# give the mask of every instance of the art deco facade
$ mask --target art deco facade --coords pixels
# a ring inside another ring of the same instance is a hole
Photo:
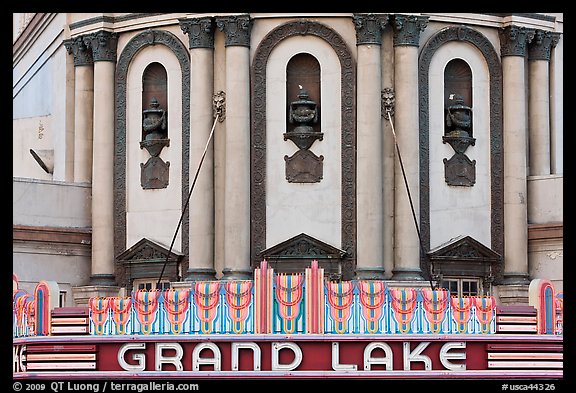
[[[400,13],[252,14],[96,14],[37,13],[13,15],[13,269],[22,287],[31,291],[41,279],[58,282],[63,306],[85,305],[90,296],[112,296],[161,282],[181,288],[197,280],[248,279],[263,258],[279,272],[301,271],[316,258],[332,279],[385,279],[389,286],[443,286],[463,294],[491,293],[502,304],[527,304],[529,281],[539,278],[551,280],[560,292],[563,288],[563,14],[406,14]]]

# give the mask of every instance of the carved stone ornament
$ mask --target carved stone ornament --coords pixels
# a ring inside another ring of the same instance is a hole
[[[468,147],[475,144],[475,138],[472,138],[472,109],[464,104],[463,98],[459,95],[451,94],[449,99],[454,102],[448,106],[446,116],[446,135],[442,138],[444,143],[449,143],[455,151],[457,153],[464,154]]]
[[[63,43],[68,53],[73,55],[74,61],[74,67],[78,66],[93,65],[92,49],[86,45],[86,44],[83,36],[78,36],[73,38],[65,40]]]
[[[165,162],[159,157],[151,156],[145,164],[140,163],[141,169],[141,185],[143,189],[156,189],[167,188],[169,181],[169,170],[170,162]]]
[[[384,88],[381,93],[381,111],[382,115],[386,120],[390,120],[390,116],[394,116],[395,98],[395,94],[393,88]]]
[[[153,278],[160,277],[160,273],[165,278],[171,281],[178,281],[178,265],[183,258],[183,254],[173,251],[169,251],[166,247],[143,237],[140,241],[121,253],[115,258],[119,268],[123,270],[121,276],[126,277],[124,285],[131,286],[131,279],[140,278]]]
[[[467,156],[461,153],[456,153],[449,159],[444,158],[445,174],[445,180],[448,185],[453,186],[474,186],[476,179],[475,172],[476,166],[475,168],[476,160],[471,161]]]
[[[117,45],[118,37],[116,33],[114,33],[102,30],[84,37],[84,41],[87,46],[91,48],[93,55],[93,61],[107,61],[116,62],[117,52]]]
[[[293,129],[284,134],[284,140],[290,139],[297,145],[299,149],[308,149],[311,147],[315,140],[323,140],[323,133],[315,131],[311,125],[318,123],[318,109],[316,103],[309,99],[309,95],[307,91],[300,86],[300,90],[297,100],[291,102],[289,110],[289,122],[298,124],[294,129]]]
[[[225,46],[241,46],[250,47],[250,40],[252,21],[249,15],[231,15],[233,16],[220,17],[216,18],[216,23],[219,30],[225,33]]]
[[[214,49],[214,22],[211,17],[202,18],[184,19],[179,20],[180,26],[182,31],[189,36],[189,49],[203,48]]]
[[[297,145],[300,150],[295,153],[292,157],[285,156],[286,168],[286,179],[292,183],[307,183],[320,182],[323,176],[323,156],[318,157],[313,153],[308,150],[316,140],[323,140],[323,132],[315,131],[312,125],[318,123],[318,109],[316,103],[309,99],[309,94],[303,87],[299,85],[300,91],[298,95],[298,99],[292,102],[289,109],[289,121],[291,124],[296,123],[296,127],[284,134],[284,140],[289,139]]]
[[[497,269],[498,264],[502,258],[498,253],[492,250],[470,236],[465,236],[461,235],[450,240],[431,250],[428,254],[429,259],[433,267],[432,275],[437,277],[448,276],[466,276],[479,277],[488,283],[494,280],[494,273]]]
[[[355,14],[353,18],[356,31],[357,45],[369,45],[367,44],[381,45],[382,39],[382,33],[388,22],[389,16],[386,14]]]
[[[303,149],[299,150],[290,157],[285,154],[284,158],[286,165],[286,179],[291,183],[311,183],[320,182],[323,177],[323,162],[324,158],[322,155],[318,157],[313,152]]]
[[[527,47],[534,37],[535,33],[535,29],[530,29],[523,27],[515,26],[511,25],[500,29],[499,33],[501,50],[501,56],[518,56],[525,57],[527,52]]]
[[[420,37],[420,33],[424,31],[428,24],[429,17],[410,15],[393,15],[393,46],[419,46]]]
[[[557,45],[559,41],[560,37],[560,33],[550,32],[551,31],[536,30],[534,38],[528,47],[528,60],[539,60],[550,61],[551,55],[551,49]]]
[[[150,108],[143,111],[143,130],[144,140],[140,142],[140,149],[145,148],[151,156],[145,164],[141,164],[141,184],[144,189],[152,189],[165,188],[168,186],[169,174],[169,162],[164,162],[159,156],[163,148],[169,145],[170,140],[167,138],[166,111],[160,108],[157,98],[153,97],[150,104]]]
[[[340,278],[346,280],[352,279],[354,275],[354,264],[347,263],[349,255],[345,251],[330,245],[304,233],[302,233],[291,238],[276,245],[266,249],[259,253],[259,260],[266,259],[270,267],[274,268],[275,272],[282,273],[303,273],[305,268],[309,267],[312,260],[317,260],[320,267],[324,268],[324,273],[333,277],[336,275]]]

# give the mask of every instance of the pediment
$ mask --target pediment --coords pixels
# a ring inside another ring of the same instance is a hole
[[[284,259],[315,259],[319,260],[326,259],[341,259],[345,257],[346,251],[337,248],[304,233],[302,233],[260,252],[260,258],[270,258],[279,260]]]
[[[145,261],[150,262],[156,262],[165,261],[169,252],[167,248],[160,244],[146,238],[142,238],[142,239],[116,257],[118,261],[135,263],[133,262],[141,262]],[[183,255],[174,251],[170,251],[169,261],[178,261]]]
[[[502,257],[497,253],[476,240],[469,236],[459,236],[454,238],[430,251],[428,254],[431,260],[465,260],[498,262]]]

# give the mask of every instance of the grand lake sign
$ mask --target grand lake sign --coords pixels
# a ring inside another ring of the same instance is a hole
[[[33,296],[15,287],[13,329],[13,378],[90,378],[131,377],[179,378],[192,376],[196,378],[276,377],[321,378],[399,378],[407,376],[421,378],[563,378],[562,297],[547,280],[534,280],[530,287],[530,306],[497,306],[493,297],[452,297],[446,290],[422,288],[390,288],[382,281],[326,281],[321,268],[315,263],[302,274],[274,274],[273,270],[262,263],[253,280],[194,282],[187,288],[158,291],[137,291],[128,297],[92,298],[87,308],[54,308],[49,305],[58,292],[51,283],[40,282]]]

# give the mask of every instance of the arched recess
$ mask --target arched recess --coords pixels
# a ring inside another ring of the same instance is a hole
[[[138,34],[127,43],[118,60],[116,70],[116,93],[115,98],[116,116],[115,139],[114,172],[114,250],[116,257],[126,250],[126,202],[127,194],[126,175],[127,153],[126,146],[127,138],[126,134],[127,114],[127,83],[129,67],[134,58],[142,49],[152,45],[163,45],[173,52],[180,66],[182,82],[181,90],[182,98],[182,106],[181,110],[182,116],[182,178],[182,211],[184,209],[188,194],[189,172],[190,107],[190,59],[188,50],[178,38],[170,32],[158,30],[147,30]],[[182,242],[181,249],[183,254],[188,255],[188,215],[186,211],[182,221],[181,235]]]
[[[341,172],[342,179],[341,194],[342,203],[341,210],[342,221],[341,228],[341,248],[345,251],[347,257],[345,263],[349,266],[355,266],[356,260],[356,129],[355,97],[356,75],[355,63],[346,44],[339,34],[329,27],[317,22],[302,20],[285,23],[269,32],[255,51],[251,73],[251,92],[252,96],[251,109],[251,179],[250,193],[251,197],[251,252],[252,266],[257,266],[259,253],[266,249],[266,80],[266,67],[271,52],[283,39],[299,35],[313,35],[322,39],[331,46],[340,61],[341,73]]]
[[[486,62],[490,79],[489,84],[489,109],[490,161],[491,215],[491,249],[500,255],[504,256],[504,224],[503,219],[504,195],[503,168],[502,83],[502,76],[501,63],[498,55],[490,41],[480,32],[465,26],[451,26],[440,30],[429,39],[423,47],[419,59],[419,115],[420,133],[419,137],[420,151],[420,228],[423,245],[426,250],[430,250],[430,214],[429,145],[430,124],[429,115],[430,100],[429,93],[429,69],[431,61],[436,51],[443,45],[452,41],[462,41],[475,46],[482,54]],[[496,282],[500,281],[503,271],[502,260],[496,266]],[[425,267],[425,255],[421,255],[421,265],[424,271],[428,271]]]

